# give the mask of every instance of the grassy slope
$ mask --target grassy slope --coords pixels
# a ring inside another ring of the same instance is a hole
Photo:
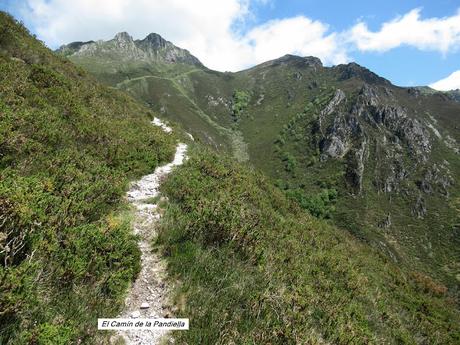
[[[176,315],[191,318],[191,331],[176,333],[177,341],[182,344],[328,344],[457,344],[460,340],[460,314],[447,294],[446,288],[422,274],[400,268],[374,250],[354,239],[351,235],[309,215],[291,202],[263,176],[225,158],[220,158],[200,147],[190,153],[191,159],[165,182],[161,190],[170,198],[161,226],[159,241],[169,262],[168,269],[172,278],[180,281],[174,298],[178,308]]]
[[[152,171],[159,163],[170,159],[174,150],[173,138],[150,125],[151,112],[124,94],[100,85],[82,70],[63,58],[58,57],[29,35],[25,29],[4,13],[0,15],[0,344],[36,344],[103,343],[96,331],[96,317],[116,315],[128,286],[139,270],[139,252],[129,225],[129,212],[122,199],[130,179]]]
[[[118,57],[104,56],[82,56],[76,55],[69,57],[73,62],[84,68],[106,84],[125,91],[155,111],[163,114],[180,125],[197,139],[219,150],[232,152],[239,161],[247,160],[246,145],[240,131],[231,129],[231,121],[226,110],[216,111],[216,107],[209,107],[206,95],[215,92],[220,93],[223,97],[232,96],[234,82],[240,83],[240,78],[236,78],[231,74],[216,72],[200,67],[183,64],[149,64],[138,61],[124,62],[117,61]]]

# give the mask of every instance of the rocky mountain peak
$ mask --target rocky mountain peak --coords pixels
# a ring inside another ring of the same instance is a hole
[[[163,38],[163,37],[156,33],[150,33],[150,34],[146,36],[143,40],[139,41],[142,43],[147,44],[156,49],[161,49],[165,48],[168,44],[168,43],[172,45],[173,44],[167,41]]]
[[[339,80],[345,80],[353,78],[357,78],[361,79],[365,82],[371,84],[377,84],[392,85],[389,81],[379,76],[368,69],[354,62],[350,62],[352,63],[338,65],[332,68],[337,70],[339,74]]]
[[[289,54],[287,54],[273,61],[276,64],[290,63],[294,64],[305,65],[311,67],[321,67],[323,66],[321,61],[319,58],[311,56],[305,57]]]
[[[122,42],[131,41],[132,43],[133,39],[127,32],[120,32],[115,35],[114,40]]]
[[[85,42],[77,41],[78,42],[73,42],[67,45],[62,45],[57,51],[65,56],[71,55],[80,49],[82,46],[87,45],[94,43],[94,41],[89,41]]]
[[[254,67],[255,68],[260,68],[280,66],[290,65],[299,68],[306,68],[304,67],[312,68],[315,70],[319,68],[324,67],[320,59],[316,57],[311,56],[305,57],[298,56],[298,55],[287,54],[276,59],[268,61]]]

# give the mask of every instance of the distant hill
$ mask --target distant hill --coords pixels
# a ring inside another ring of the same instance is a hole
[[[421,86],[412,88],[412,89],[419,91],[423,94],[427,95],[434,94],[438,94],[445,95],[449,98],[458,102],[460,102],[460,89],[447,91],[439,91],[431,88],[427,86]]]

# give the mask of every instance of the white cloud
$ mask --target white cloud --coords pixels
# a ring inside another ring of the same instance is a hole
[[[460,70],[457,70],[451,74],[447,77],[429,85],[432,88],[441,91],[445,91],[457,89],[460,89]]]
[[[414,9],[406,14],[383,24],[380,30],[375,32],[369,30],[366,24],[362,22],[355,25],[348,33],[350,42],[356,45],[359,50],[364,51],[373,51],[384,52],[405,45],[411,46],[423,50],[439,51],[445,54],[452,50],[457,50],[460,45],[460,10],[454,15],[449,17],[437,18],[421,19],[420,15],[421,9]]]
[[[328,25],[318,21],[313,21],[303,16],[296,17],[287,19],[270,21],[251,30],[244,38],[248,42],[252,49],[253,59],[257,62],[261,62],[278,57],[287,53],[291,53],[304,56],[309,55],[315,56],[320,58],[326,63],[342,63],[348,60],[344,48],[340,44],[335,33],[328,34]]]
[[[158,0],[27,0],[27,6],[24,14],[34,27],[38,37],[52,47],[71,42],[112,38],[117,32],[127,31],[135,38],[144,38],[149,32],[156,32],[177,45],[187,49],[209,67],[219,70],[238,70],[286,54],[314,55],[322,59],[326,64],[346,62],[347,58],[344,48],[340,45],[335,33],[328,33],[328,26],[318,21],[313,21],[303,16],[272,21],[253,28],[249,32],[241,34],[235,28],[251,19],[250,0],[170,0],[166,1]],[[270,4],[269,0],[251,0],[255,2]]]

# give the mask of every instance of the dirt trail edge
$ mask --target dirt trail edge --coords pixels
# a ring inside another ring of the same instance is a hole
[[[157,253],[152,252],[151,243],[157,235],[156,225],[161,216],[157,206],[160,182],[172,171],[173,168],[182,164],[186,158],[187,144],[178,143],[174,159],[171,163],[156,168],[153,174],[144,176],[138,181],[133,183],[127,194],[128,199],[135,208],[133,232],[140,237],[138,244],[141,251],[141,270],[136,280],[132,286],[125,301],[125,307],[123,313],[118,317],[125,318],[146,318],[165,317],[167,296],[169,288],[165,282],[165,264]],[[118,331],[116,338],[122,337],[126,344],[147,345],[159,344],[166,332],[161,330],[134,330],[132,331]],[[156,117],[151,124],[161,127],[167,133],[172,132],[171,128],[166,125]]]

